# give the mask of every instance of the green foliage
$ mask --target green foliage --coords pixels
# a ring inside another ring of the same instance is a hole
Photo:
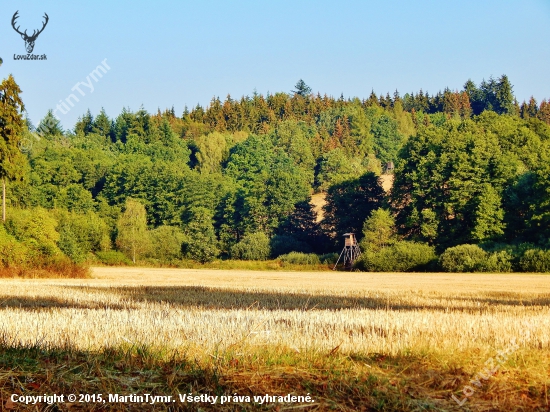
[[[401,160],[397,164],[392,192],[392,207],[396,212],[397,224],[408,238],[432,242],[442,249],[459,244],[482,242],[507,238],[512,239],[520,233],[526,241],[538,241],[533,225],[537,209],[541,205],[544,189],[537,187],[538,174],[527,172],[541,170],[550,151],[539,135],[520,119],[509,116],[500,116],[492,112],[486,112],[473,120],[447,122],[441,127],[431,126],[419,129],[417,135],[410,138],[400,153]],[[522,221],[526,216],[529,222]]]
[[[246,260],[267,260],[271,254],[270,241],[266,234],[262,232],[247,234],[243,239],[231,248],[231,257],[235,259]]]
[[[521,258],[519,265],[521,270],[525,272],[541,272],[546,273],[550,272],[550,250],[532,249],[526,250]]]
[[[288,121],[280,122],[272,135],[272,139],[275,147],[283,149],[285,153],[289,156],[295,166],[298,166],[310,186],[313,182],[313,172],[315,165],[315,159],[313,155],[310,142],[315,134],[315,130],[307,126],[304,122]]]
[[[82,263],[86,258],[86,251],[82,247],[77,236],[75,234],[71,229],[70,226],[63,226],[60,232],[60,238],[58,242],[58,245],[62,252],[66,255],[75,263]]]
[[[504,216],[504,212],[501,206],[501,199],[498,193],[494,187],[487,183],[481,186],[480,193],[477,198],[477,204],[474,213],[474,227],[472,233],[472,238],[481,242],[494,239],[504,234],[504,225],[503,220]]]
[[[363,228],[363,238],[360,244],[362,250],[376,252],[381,249],[390,245],[394,242],[394,237],[396,232],[395,225],[395,221],[390,211],[381,208],[373,211],[369,218],[366,219]]]
[[[323,232],[317,218],[317,214],[314,210],[312,204],[308,201],[304,201],[296,204],[293,212],[286,217],[276,229],[277,234],[271,239],[272,252],[272,256],[276,256],[293,251],[309,252],[314,251],[318,253],[324,252],[329,239]]]
[[[219,173],[222,169],[222,162],[227,159],[229,152],[227,147],[226,138],[221,134],[217,132],[213,132],[206,136],[204,135],[195,139],[195,143],[199,151],[196,155],[200,171],[204,173]]]
[[[374,138],[374,150],[378,159],[384,164],[391,161],[395,162],[397,158],[397,154],[404,140],[403,136],[399,133],[398,126],[398,122],[388,115],[384,114],[380,115],[371,115],[373,118],[371,132]]]
[[[21,179],[26,160],[19,147],[22,135],[25,130],[25,123],[22,114],[24,110],[24,105],[19,95],[21,91],[13,77],[9,75],[8,79],[4,79],[0,85],[0,179],[5,189],[6,180],[12,180]],[[3,193],[2,198],[2,219],[5,220],[4,210],[6,203],[6,199]]]
[[[262,231],[270,235],[286,216],[293,211],[295,204],[306,199],[309,193],[309,186],[306,175],[293,162],[284,152],[274,150],[271,141],[264,137],[258,137],[253,135],[232,148],[230,156],[226,169],[226,175],[236,182],[235,195],[232,200],[226,207],[231,208],[231,214],[227,214],[228,222],[222,222],[234,227],[239,233],[250,233]]]
[[[363,158],[355,157],[349,158],[342,148],[337,148],[321,156],[317,169],[316,182],[317,189],[322,190],[327,190],[332,186],[337,185],[349,180],[352,180],[365,173],[370,172],[380,172],[380,166],[379,161],[374,161],[369,157]]]
[[[113,250],[108,251],[97,252],[96,255],[100,262],[106,265],[114,266],[123,265],[131,265],[132,263],[124,253]]]
[[[312,253],[292,252],[289,253],[284,255],[279,256],[278,259],[284,263],[288,264],[309,265],[317,265],[322,263],[318,255]]]
[[[54,213],[58,223],[57,229],[60,235],[58,243],[61,250],[76,263],[80,263],[86,260],[88,254],[93,252],[104,251],[110,249],[110,244],[109,229],[104,221],[94,212],[88,212],[84,214],[62,210],[55,210]]]
[[[487,253],[477,245],[465,244],[464,245],[460,245],[446,249],[439,259],[440,265],[444,271],[451,272],[475,272],[482,271],[484,264],[488,257]]]
[[[514,263],[514,257],[509,251],[504,250],[490,253],[486,261],[483,266],[483,271],[496,273],[513,272]]]
[[[510,272],[513,267],[513,257],[509,252],[505,250],[489,253],[475,245],[464,244],[449,248],[440,256],[439,263],[443,270],[449,272]]]
[[[6,222],[6,231],[34,252],[34,256],[38,258],[41,256],[53,256],[61,253],[57,243],[60,236],[56,229],[58,223],[54,217],[46,210],[42,208],[36,208],[32,209],[26,209],[14,210]]]
[[[213,225],[213,215],[212,211],[204,207],[194,207],[189,211],[187,224],[184,227],[184,233],[186,236],[182,244],[182,252],[185,257],[203,263],[209,262],[215,259],[219,254],[218,242],[215,233]]]
[[[339,256],[338,253],[328,253],[326,254],[320,255],[319,258],[322,264],[332,265],[336,264],[337,261]]]
[[[0,224],[0,260],[4,268],[5,267],[20,267],[26,264],[28,257],[28,250],[23,244],[17,241],[15,237],[6,232],[4,225]]]
[[[312,250],[311,246],[307,243],[298,239],[292,235],[284,235],[276,235],[271,238],[270,244],[271,256],[275,257],[292,252],[301,252],[310,253]]]
[[[53,110],[49,109],[45,117],[41,120],[38,126],[36,131],[41,137],[45,137],[49,139],[63,138],[63,129],[60,121],[54,114]]]
[[[24,156],[17,146],[21,139],[31,138],[32,123],[20,122],[23,106],[13,77],[3,81],[0,91],[0,140],[1,174],[9,181],[7,205],[31,210],[48,209],[57,222],[49,242],[29,234],[17,238],[23,223],[6,227],[16,243],[6,239],[7,245],[23,244],[29,260],[63,252],[76,262],[110,247],[108,238],[118,239],[121,250],[124,236],[116,227],[128,198],[138,200],[145,208],[151,231],[143,224],[143,243],[150,234],[156,247],[148,251],[148,257],[169,261],[183,256],[204,262],[230,254],[249,235],[261,233],[270,238],[271,255],[276,256],[294,251],[324,253],[335,248],[330,242],[349,230],[359,235],[365,221],[372,213],[372,227],[365,225],[362,246],[366,253],[401,254],[390,249],[398,239],[426,242],[442,251],[457,244],[499,242],[529,242],[541,248],[550,235],[550,105],[530,100],[519,113],[510,81],[505,75],[483,82],[478,86],[469,80],[462,91],[445,90],[432,96],[424,92],[378,96],[373,92],[367,100],[317,95],[301,80],[292,93],[254,94],[239,100],[214,98],[208,107],[198,106],[177,117],[173,108],[151,114],[140,108],[136,113],[125,108],[112,122],[103,109],[95,118],[89,110],[80,118],[72,131],[64,131],[50,110],[37,129],[43,139],[32,139],[32,148]],[[511,247],[490,252],[480,270],[503,271],[518,267],[521,254]],[[376,177],[389,160],[397,166],[389,203]],[[320,226],[308,200],[313,190],[327,192],[325,218]],[[390,211],[375,211],[383,206]]]
[[[347,232],[359,234],[362,228],[363,223],[371,214],[375,210],[382,206],[384,198],[384,192],[376,175],[370,172],[365,174],[354,180],[347,181],[333,186],[327,191],[324,221],[325,226],[338,237]]]
[[[148,253],[148,256],[158,259],[164,262],[169,262],[178,259],[182,257],[182,245],[186,238],[184,233],[180,228],[171,226],[161,226],[151,231],[150,230],[151,247]]]
[[[423,271],[431,269],[437,259],[434,248],[428,244],[406,241],[397,241],[390,246],[382,248],[377,251],[366,250],[356,262],[355,267],[363,271],[376,272],[394,272]]]
[[[144,207],[139,201],[129,198],[126,202],[126,206],[124,211],[117,223],[118,232],[116,242],[118,248],[126,252],[135,265],[138,256],[146,252],[150,247],[150,241],[146,223],[146,212]]]

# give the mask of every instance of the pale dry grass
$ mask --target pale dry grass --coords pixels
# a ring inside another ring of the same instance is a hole
[[[201,357],[227,350],[242,352],[264,347],[286,348],[301,353],[331,350],[335,348],[344,353],[383,353],[393,355],[415,352],[446,352],[477,350],[488,351],[506,347],[514,337],[524,349],[550,349],[550,277],[542,275],[371,274],[357,273],[282,273],[123,268],[95,268],[94,279],[64,280],[0,280],[0,335],[13,344],[38,344],[45,347],[66,347],[89,350],[128,345],[145,345],[158,348],[186,350],[190,356]]]

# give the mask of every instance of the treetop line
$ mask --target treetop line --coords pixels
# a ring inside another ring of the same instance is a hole
[[[469,80],[462,91],[445,90],[432,96],[422,91],[415,94],[376,96],[363,100],[312,95],[310,86],[299,80],[292,92],[243,97],[239,100],[214,98],[206,109],[198,105],[178,118],[172,108],[149,115],[143,108],[135,112],[125,109],[113,120],[102,110],[95,118],[88,110],[71,131],[64,131],[51,110],[37,127],[44,135],[23,153],[18,148],[22,139],[31,139],[35,127],[25,118],[19,89],[12,76],[2,82],[0,101],[2,179],[9,184],[4,198],[6,241],[19,243],[27,255],[60,252],[75,261],[121,252],[134,262],[142,258],[165,260],[187,258],[205,262],[216,258],[263,259],[297,253],[322,255],[340,250],[343,233],[355,233],[362,253],[358,261],[369,270],[395,256],[410,253],[400,261],[414,262],[402,270],[424,267],[448,249],[468,244],[483,248],[480,252],[463,249],[460,253],[475,253],[501,268],[519,269],[526,250],[546,250],[550,233],[548,222],[550,108],[545,99],[539,104],[534,100],[518,105],[507,76],[475,84]],[[52,232],[29,243],[32,215],[50,218]],[[323,193],[326,203],[319,218],[309,201],[313,192]],[[395,175],[392,191],[383,191],[379,177],[383,172]],[[27,210],[43,210],[28,215]]]

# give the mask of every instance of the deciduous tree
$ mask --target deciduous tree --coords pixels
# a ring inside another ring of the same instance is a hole
[[[126,206],[124,211],[117,223],[118,232],[116,242],[118,247],[126,252],[131,258],[134,264],[139,255],[147,251],[150,246],[149,235],[147,231],[146,213],[145,208],[141,203],[136,200],[130,198],[126,200]]]

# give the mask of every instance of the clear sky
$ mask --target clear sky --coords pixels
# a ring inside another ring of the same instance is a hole
[[[0,56],[5,62],[0,68],[0,79],[12,73],[23,91],[22,97],[30,118],[36,125],[48,110],[75,92],[79,100],[67,114],[57,113],[64,127],[72,128],[77,118],[90,109],[95,116],[102,107],[114,118],[124,106],[136,111],[142,105],[150,112],[174,106],[180,116],[185,106],[207,105],[213,96],[239,98],[244,95],[291,90],[300,77],[316,92],[336,96],[367,98],[373,88],[378,95],[398,89],[401,94],[422,89],[432,94],[445,88],[458,89],[470,78],[477,84],[484,78],[507,74],[514,86],[514,93],[520,102],[532,95],[539,101],[550,96],[550,0],[512,0],[324,1],[162,1],[21,1],[2,1],[0,13]],[[41,27],[44,11],[49,15],[49,23],[37,39],[33,53],[48,55],[45,61],[14,60],[14,54],[26,54],[24,41],[11,27],[11,18],[19,10],[18,25],[29,34]],[[96,82],[86,78],[105,58],[110,69]],[[81,86],[84,97],[71,89],[79,82],[89,82],[95,90]]]

